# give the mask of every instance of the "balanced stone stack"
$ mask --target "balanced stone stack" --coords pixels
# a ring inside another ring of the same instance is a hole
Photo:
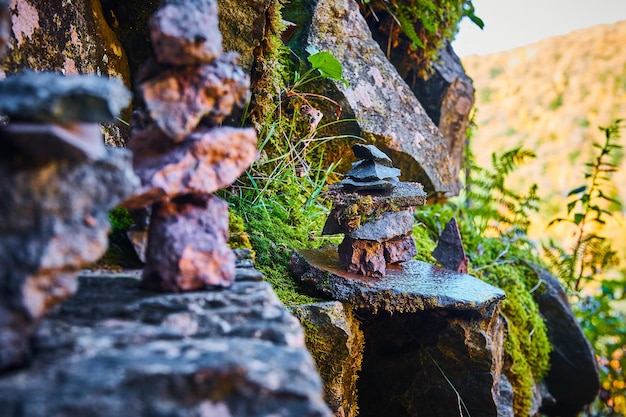
[[[107,248],[109,228],[108,213],[117,203],[131,195],[140,183],[132,170],[130,151],[105,147],[99,123],[110,123],[129,102],[130,94],[121,81],[91,75],[65,76],[48,72],[23,72],[0,81],[0,243],[0,370],[20,365],[29,355],[29,340],[40,318],[50,309],[74,293],[78,285],[76,272],[100,258]]]
[[[134,151],[134,168],[142,183],[139,192],[123,204],[131,210],[151,208],[143,281],[147,288],[175,292],[201,289],[207,286],[229,287],[235,275],[235,256],[226,243],[228,236],[228,204],[211,193],[229,185],[258,157],[256,132],[252,128],[245,129],[217,126],[232,112],[234,105],[243,106],[248,96],[249,78],[237,65],[236,53],[223,53],[218,25],[218,12],[216,0],[162,0],[160,9],[149,19],[150,34],[156,59],[149,60],[140,71],[137,82],[143,109],[134,113],[133,134],[127,146]]]
[[[413,182],[400,182],[398,178],[401,173],[399,169],[393,167],[389,157],[373,145],[356,144],[352,147],[355,157],[362,159],[356,162],[343,180],[330,186],[327,194],[333,203],[333,208],[323,230],[323,234],[345,233],[344,239],[338,248],[340,262],[348,272],[375,277],[385,276],[387,264],[395,264],[409,260],[417,254],[412,235],[414,222],[413,207],[425,204],[426,195],[421,184]]]

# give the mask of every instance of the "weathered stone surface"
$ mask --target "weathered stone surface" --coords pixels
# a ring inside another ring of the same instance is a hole
[[[367,181],[382,180],[399,177],[401,173],[399,169],[382,165],[372,161],[367,161],[363,160],[353,164],[353,168],[345,174],[347,177],[361,181]]]
[[[176,292],[202,289],[208,286],[227,287],[233,284],[235,273],[235,255],[226,243],[228,239],[228,206],[226,202],[211,195],[181,197],[174,201],[160,203],[154,207],[150,223],[146,261],[143,276],[144,285],[148,288],[157,290]]]
[[[141,262],[146,263],[146,253],[148,237],[148,230],[139,230],[129,229],[126,234],[134,249],[137,256]]]
[[[449,43],[440,50],[439,58],[433,63],[434,72],[427,80],[423,80],[418,77],[413,77],[416,81],[413,90],[429,115],[447,141],[448,152],[450,156],[451,171],[458,173],[463,164],[463,153],[466,136],[466,132],[475,98],[472,80],[467,76],[460,60]],[[397,55],[392,58],[392,62],[396,67],[407,68],[406,64],[397,61],[403,58]]]
[[[373,145],[366,145],[356,143],[358,144],[353,145],[352,149],[355,156],[360,159],[376,162],[384,166],[392,167],[392,161],[385,153],[381,151]]]
[[[165,199],[188,194],[208,194],[231,184],[258,157],[256,132],[251,128],[244,129],[228,127],[197,130],[176,146],[170,141],[161,137],[152,130],[133,136],[128,146],[134,153],[134,168],[142,183],[141,187],[136,194],[122,203],[130,209],[141,208]]]
[[[193,131],[202,122],[211,126],[215,126],[221,123],[233,110],[234,106],[243,106],[248,96],[249,78],[237,64],[237,55],[233,53],[227,53],[214,60],[211,64],[165,69],[153,77],[142,81],[139,86],[144,101],[150,117],[167,136],[177,141],[181,141]]]
[[[540,314],[544,317],[550,342],[553,347],[550,357],[550,368],[543,382],[552,397],[552,401],[544,401],[540,410],[544,414],[551,416],[577,416],[585,406],[593,401],[597,395],[600,385],[598,368],[593,348],[586,338],[572,311],[566,296],[557,279],[545,270],[537,268],[538,276],[544,284],[543,288],[533,293],[539,307]]]
[[[371,277],[383,277],[386,272],[386,264],[382,243],[369,240],[359,240],[346,236],[338,247],[339,263],[350,273]]]
[[[363,224],[358,228],[348,234],[350,238],[355,239],[368,240],[378,242],[383,242],[400,236],[404,236],[412,232],[414,223],[414,218],[412,210],[404,210],[400,211],[383,213],[380,218],[371,220]]]
[[[276,18],[276,11],[281,7],[278,0],[254,0],[243,2],[236,0],[218,0],[219,16],[219,25],[223,38],[223,46],[225,50],[237,51],[241,57],[240,64],[246,73],[250,73],[256,57],[263,59],[262,49],[267,47],[266,43],[269,37],[277,34],[268,34],[268,23],[272,17]]]
[[[396,207],[410,207],[421,206],[426,203],[427,195],[424,191],[423,187],[420,183],[410,182],[398,182],[390,193],[370,194],[373,204],[382,204],[383,201],[388,201]],[[361,199],[363,196],[355,192],[352,196],[347,196],[339,182],[328,186],[328,190],[327,197],[334,201],[345,200],[344,197],[357,200]]]
[[[139,182],[130,169],[130,152],[120,149],[107,149],[104,157],[92,163],[71,163],[67,161],[49,161],[36,169],[13,166],[3,150],[0,166],[0,261],[3,266],[0,275],[0,369],[19,364],[27,354],[27,341],[40,317],[53,306],[73,293],[76,288],[75,272],[100,258],[107,246],[108,211],[130,194]]]
[[[395,263],[408,261],[417,255],[417,249],[411,233],[407,235],[396,238],[383,242],[384,255],[387,263]]]
[[[162,63],[176,65],[195,65],[210,62],[222,53],[222,37],[218,27],[218,9],[216,0],[192,0],[188,1],[172,0],[163,0],[161,4],[161,8],[149,19],[149,25],[152,44],[158,61]]]
[[[10,143],[21,154],[34,161],[43,161],[53,159],[69,159],[77,161],[90,159],[94,160],[106,156],[105,148],[99,124],[77,123],[69,123],[64,125],[40,123],[26,123],[16,122],[0,128],[0,141]]]
[[[447,270],[419,261],[413,260],[397,266],[389,265],[385,276],[381,280],[345,272],[338,260],[335,247],[330,246],[319,250],[304,250],[294,253],[291,260],[292,269],[300,276],[303,281],[310,282],[319,290],[339,301],[346,302],[356,307],[374,311],[383,310],[391,312],[413,312],[432,309],[462,310],[472,310],[483,309],[504,298],[506,294],[501,290],[471,276]]]
[[[452,218],[446,225],[440,237],[437,245],[432,254],[434,258],[442,264],[446,268],[457,272],[466,273],[468,272],[468,258],[465,253],[461,237],[456,218]]]
[[[312,20],[301,26],[308,30],[308,43],[318,49],[332,53],[343,65],[343,77],[349,81],[349,87],[335,82],[336,94],[329,92],[340,104],[346,113],[355,118],[359,126],[359,135],[377,146],[393,160],[396,167],[401,168],[403,181],[420,181],[429,192],[454,195],[460,190],[460,183],[454,172],[449,171],[451,164],[447,143],[411,91],[374,40],[365,20],[360,13],[358,3],[353,0],[306,0],[305,5],[313,9]]]
[[[136,275],[123,274],[119,276],[81,276],[80,291],[63,304],[54,316],[44,319],[35,337],[36,353],[29,367],[0,377],[0,409],[5,417],[45,417],[52,416],[133,417],[138,416],[171,417],[281,416],[330,417],[331,413],[323,402],[321,382],[311,357],[304,347],[303,331],[297,320],[282,306],[267,282],[237,282],[228,290],[162,295],[143,290]]]
[[[0,57],[4,57],[6,52],[9,40],[10,32],[10,25],[9,0],[0,0]]]
[[[18,74],[11,76],[0,82],[0,113],[8,115],[11,119],[18,120],[59,123],[78,122],[87,122],[96,123],[113,121],[129,103],[130,94],[119,78],[108,78],[94,75],[66,76],[50,72],[41,72],[25,71]]]
[[[335,301],[295,306],[292,311],[304,327],[307,347],[315,359],[319,373],[324,383],[324,392],[326,401],[336,417],[356,417],[358,414],[356,385],[361,364],[364,339],[357,320],[349,307],[344,308],[343,304]]]
[[[130,76],[125,52],[116,36],[108,25],[99,1],[89,1],[73,2],[71,8],[64,2],[24,0],[10,0],[11,33],[8,56],[0,73],[13,73],[28,69],[53,71],[68,75],[85,74],[99,74],[123,79],[126,85],[130,85]]]
[[[430,311],[410,313],[403,312],[373,314],[364,310],[358,310],[366,342],[361,370],[357,384],[359,396],[359,417],[397,416],[402,417],[439,417],[462,416],[483,417],[506,416],[506,409],[510,410],[512,398],[501,394],[501,375],[504,358],[504,320],[499,313],[499,301],[496,300],[475,310],[454,311],[437,309],[437,315]]]

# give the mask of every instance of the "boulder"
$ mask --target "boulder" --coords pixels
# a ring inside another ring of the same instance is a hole
[[[456,175],[458,171],[452,171],[447,142],[433,123],[414,94],[390,62],[374,39],[359,9],[358,1],[352,0],[303,0],[289,6],[299,9],[300,15],[311,10],[310,19],[300,25],[301,30],[308,31],[305,38],[308,44],[318,50],[330,52],[343,65],[343,76],[349,83],[349,87],[337,81],[324,92],[340,104],[347,116],[356,119],[357,128],[354,133],[373,143],[391,158],[397,168],[402,170],[402,181],[416,181],[424,184],[426,191],[455,196],[460,191],[460,182]]]
[[[297,320],[281,304],[266,281],[238,281],[229,289],[176,294],[157,294],[143,289],[137,273],[82,275],[78,293],[61,305],[55,314],[44,319],[34,338],[36,354],[28,367],[0,376],[0,409],[6,417],[88,416],[97,417],[129,417],[142,416],[165,417],[230,417],[277,416],[328,417],[332,415],[322,398],[322,386],[313,361],[304,344],[304,333]]]
[[[107,248],[107,234],[109,230],[108,212],[120,201],[132,193],[138,182],[131,169],[130,153],[122,149],[107,149],[103,157],[93,162],[71,162],[67,160],[50,160],[35,167],[23,166],[24,159],[17,158],[6,161],[7,153],[3,151],[0,166],[0,193],[3,197],[0,203],[0,262],[3,266],[0,276],[0,370],[21,363],[28,355],[28,341],[36,324],[45,313],[76,290],[76,272],[85,266],[98,260]]]
[[[205,63],[209,63],[222,54],[221,34],[218,27],[218,9],[216,0],[163,0],[159,10],[150,17],[149,24],[151,40],[156,57],[160,63],[176,65],[195,65]]]
[[[134,167],[136,174],[140,177],[142,185],[134,196],[126,200],[123,204],[130,209],[138,209],[160,201],[188,194],[206,194],[214,192],[229,185],[238,178],[249,165],[258,157],[256,132],[251,128],[221,127],[223,128],[204,129],[193,132],[186,139],[175,146],[168,138],[159,136],[158,131],[149,129],[132,137],[128,147],[134,152]]]
[[[324,383],[324,392],[325,400],[336,417],[356,417],[358,414],[356,386],[361,365],[364,344],[363,335],[358,321],[350,308],[337,301],[315,303],[295,306],[291,310],[300,321],[305,331],[306,345],[316,362],[317,368]]]
[[[544,397],[549,400],[543,402],[540,409],[543,414],[550,416],[575,417],[582,411],[585,406],[593,402],[598,393],[600,386],[598,366],[594,351],[572,311],[565,292],[555,277],[545,270],[536,267],[539,277],[543,284],[543,288],[533,293],[541,314],[544,318],[546,324],[548,336],[553,349],[550,355],[550,368],[542,383],[550,394]]]
[[[163,202],[154,206],[149,228],[148,241],[143,279],[147,288],[163,291],[178,292],[203,289],[208,286],[225,287],[232,285],[235,275],[235,255],[226,243],[228,239],[228,203],[213,195],[181,196],[170,202]]]
[[[130,100],[130,94],[120,79],[93,75],[65,76],[51,72],[43,72],[25,71],[7,78],[0,83],[0,113],[9,116],[11,120],[45,122],[64,124],[70,122],[104,123],[113,121],[128,104]]]
[[[143,80],[138,85],[149,116],[166,135],[176,141],[180,141],[197,128],[201,121],[208,126],[215,126],[221,123],[233,110],[235,106],[243,107],[248,97],[249,78],[237,64],[237,55],[233,53],[228,53],[222,55],[209,64],[171,68],[159,71],[158,75]]]

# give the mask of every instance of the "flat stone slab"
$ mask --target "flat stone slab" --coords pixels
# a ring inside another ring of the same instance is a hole
[[[457,273],[424,262],[413,260],[396,265],[388,265],[386,275],[382,278],[372,278],[346,272],[339,262],[336,247],[331,246],[317,250],[304,250],[293,253],[292,260],[292,268],[303,280],[314,284],[316,288],[328,294],[338,301],[346,302],[356,307],[376,312],[380,309],[392,312],[413,312],[436,309],[459,310],[480,310],[486,308],[504,298],[504,291],[467,274]]]
[[[303,330],[296,318],[288,312],[265,281],[236,281],[230,289],[170,294],[154,293],[141,288],[138,272],[130,273],[81,276],[79,293],[62,304],[56,313],[44,319],[35,335],[36,351],[29,366],[0,375],[0,416],[36,417],[59,416],[124,417],[148,416],[157,417],[220,417],[287,416],[332,417],[322,398],[322,385],[313,360],[305,347]]]

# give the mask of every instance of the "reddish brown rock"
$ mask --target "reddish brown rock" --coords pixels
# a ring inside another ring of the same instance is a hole
[[[218,27],[218,9],[216,0],[191,0],[183,2],[176,0],[167,0],[162,2],[162,7],[151,17],[149,22],[150,34],[154,51],[159,62],[174,65],[193,65],[203,63],[209,63],[222,53],[222,37]]]
[[[158,136],[154,138],[147,136],[134,136],[128,146],[134,153],[134,170],[143,183],[137,194],[123,203],[129,209],[141,208],[166,199],[188,194],[208,194],[230,185],[258,157],[256,132],[251,128],[244,129],[227,127],[195,131],[183,141],[168,152],[161,154],[151,152],[153,139],[155,143],[154,148],[167,149],[168,145],[158,148],[159,143],[163,143]]]
[[[170,202],[164,202],[154,206],[150,226],[145,268],[143,274],[143,282],[146,287],[155,290],[176,292],[198,290],[207,286],[228,287],[232,285],[235,275],[235,254],[226,244],[228,237],[228,204],[216,196],[204,195],[202,196],[186,196]]]
[[[88,159],[94,160],[105,156],[105,147],[99,124],[81,123],[69,123],[64,125],[41,123],[25,123],[13,122],[4,127],[0,128],[0,140],[10,143],[23,154],[34,160],[69,159],[78,161]]]
[[[167,69],[152,78],[145,80],[138,86],[143,97],[149,116],[166,135],[176,141],[181,141],[199,125],[202,120],[204,124],[212,126],[218,125],[230,114],[235,106],[243,106],[248,96],[249,78],[236,63],[237,57],[236,53],[225,53],[210,64]]]
[[[375,277],[383,277],[386,272],[386,263],[382,244],[374,241],[353,239],[346,236],[338,247],[339,259],[340,262],[348,272]]]
[[[416,245],[410,232],[408,235],[389,240],[383,243],[384,255],[387,263],[395,263],[408,261],[417,255]]]

